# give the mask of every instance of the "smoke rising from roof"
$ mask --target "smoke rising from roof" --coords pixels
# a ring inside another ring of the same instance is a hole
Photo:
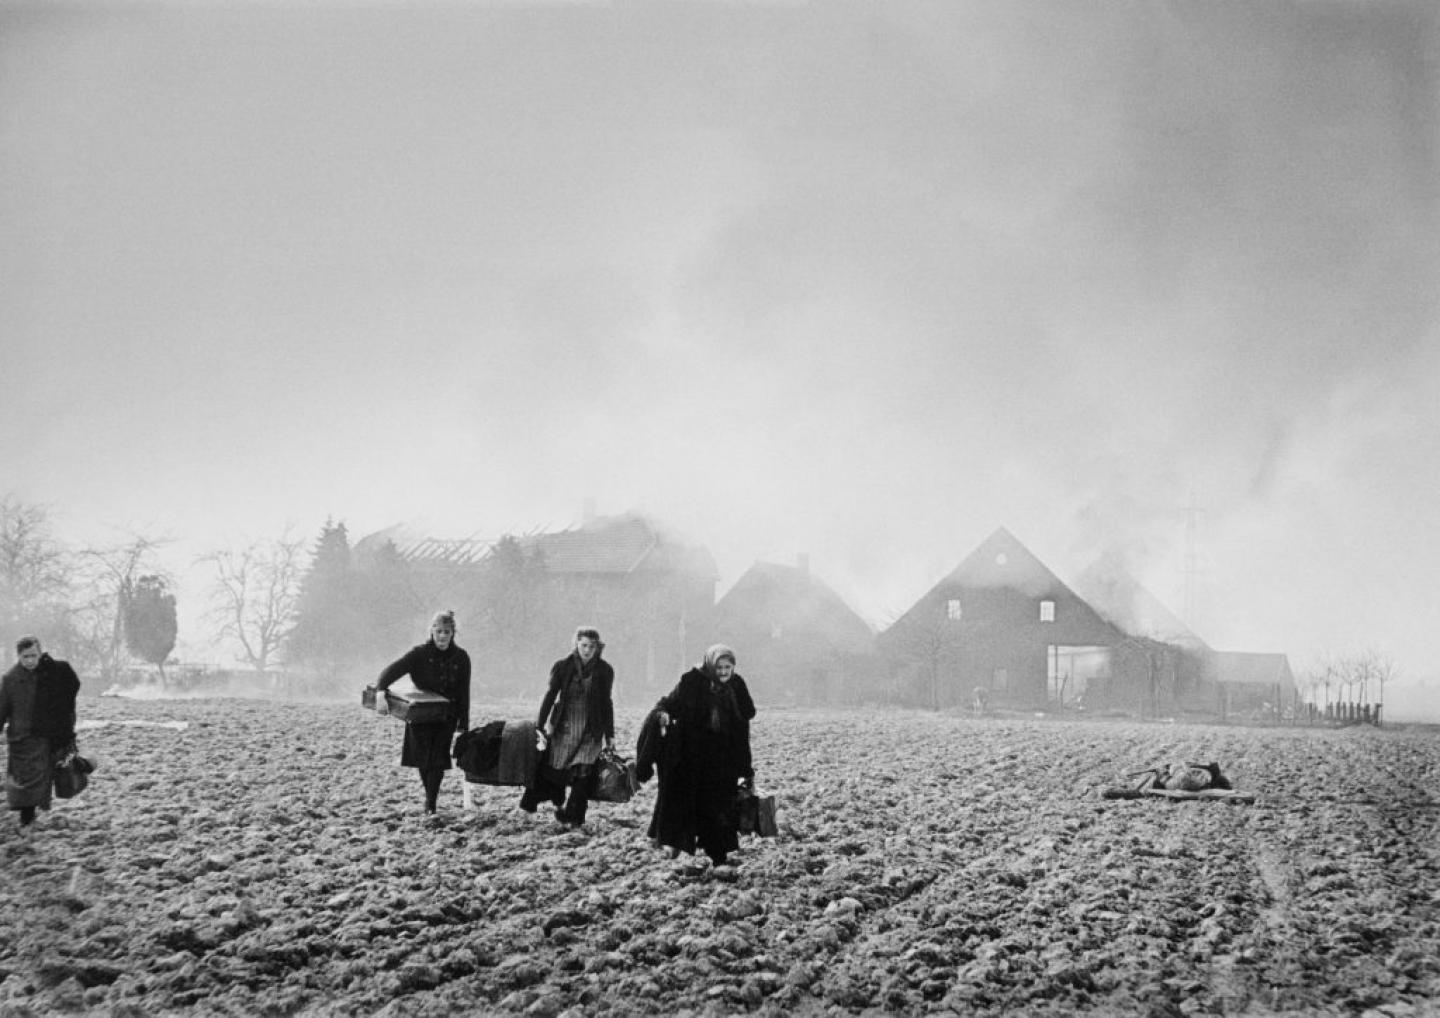
[[[587,494],[607,513],[637,506],[709,546],[727,584],[756,559],[789,561],[798,547],[871,622],[884,624],[1003,524],[1064,578],[1109,553],[1178,612],[1189,499],[1201,507],[1198,631],[1214,644],[1307,654],[1329,642],[1384,645],[1422,671],[1435,615],[1416,612],[1412,593],[1433,584],[1439,433],[1436,11],[1427,3],[1102,6],[1037,3],[814,11],[783,4],[665,8],[454,6],[312,8],[224,6],[198,14],[80,2],[0,11],[0,172],[3,176],[0,328],[15,385],[0,404],[0,453],[19,495],[57,505],[73,528],[154,523],[203,547],[222,533],[345,518],[356,535],[425,513],[445,536],[488,535],[564,525]]]

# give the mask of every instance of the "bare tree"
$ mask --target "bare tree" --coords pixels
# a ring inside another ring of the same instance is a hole
[[[1383,707],[1384,699],[1384,688],[1386,683],[1399,677],[1401,670],[1397,662],[1389,655],[1381,651],[1372,649],[1370,653],[1372,674],[1379,687],[1379,702]]]
[[[0,502],[0,638],[5,649],[0,650],[0,660],[7,660],[14,639],[24,631],[47,637],[58,636],[58,630],[68,628],[68,601],[72,588],[70,561],[65,549],[51,534],[49,509],[43,505],[23,502],[7,494]]]
[[[305,541],[293,538],[288,529],[281,537],[268,540],[253,540],[239,547],[215,551],[200,560],[214,566],[215,579],[210,589],[212,608],[209,615],[219,623],[219,635],[238,644],[241,659],[255,671],[263,673],[275,662],[296,622],[301,585],[306,566]]]
[[[1338,684],[1342,669],[1339,661],[1328,652],[1321,652],[1304,674],[1308,685],[1312,692],[1312,703],[1314,699],[1314,691],[1323,690],[1323,699],[1319,705],[1322,712],[1331,703],[1331,687]]]
[[[961,636],[956,622],[946,616],[943,605],[921,614],[914,613],[892,624],[889,631],[888,652],[892,659],[924,679],[929,708],[939,710],[942,704],[942,691],[948,678],[953,684],[961,652]],[[967,689],[964,694],[968,700],[969,693]]]

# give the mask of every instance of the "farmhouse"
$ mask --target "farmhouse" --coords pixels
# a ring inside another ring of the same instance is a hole
[[[1002,526],[879,636],[878,646],[902,689],[917,690],[936,707],[969,703],[976,688],[986,690],[991,704],[1040,708],[1082,702],[1090,682],[1110,675],[1111,650],[1128,637],[1069,588],[1014,536]]]
[[[556,531],[488,539],[443,540],[394,528],[368,536],[356,545],[357,559],[387,542],[404,563],[416,598],[427,606],[455,608],[460,618],[461,641],[476,660],[477,679],[500,691],[541,689],[551,662],[567,652],[576,626],[595,625],[606,642],[605,656],[617,670],[616,695],[646,696],[669,688],[709,642],[718,571],[710,552],[643,514],[632,512],[613,516],[587,516],[580,525]]]
[[[849,607],[839,595],[810,571],[808,555],[799,555],[795,565],[755,562],[719,601],[714,612],[716,638],[735,647],[741,659],[741,670],[756,697],[767,702],[836,703],[854,699],[862,693],[861,685],[871,671],[874,634],[869,624]]]

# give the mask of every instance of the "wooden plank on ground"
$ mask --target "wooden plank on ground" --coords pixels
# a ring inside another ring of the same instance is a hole
[[[1164,797],[1174,799],[1220,799],[1239,802],[1252,803],[1256,800],[1254,794],[1236,790],[1216,789],[1208,789],[1193,791],[1174,789],[1166,789],[1146,788],[1141,791],[1144,795]]]

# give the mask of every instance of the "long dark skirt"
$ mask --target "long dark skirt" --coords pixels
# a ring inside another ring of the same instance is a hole
[[[690,733],[697,743],[686,754],[686,764],[679,772],[662,773],[649,835],[660,845],[693,854],[697,846],[714,860],[718,860],[739,847],[738,830],[737,771],[728,758],[728,740],[713,733]]]
[[[8,743],[6,794],[8,807],[13,810],[36,807],[51,809],[55,755],[47,738],[32,736]]]
[[[454,724],[449,722],[434,723],[406,723],[400,766],[447,771],[451,766],[451,738],[455,728]]]

